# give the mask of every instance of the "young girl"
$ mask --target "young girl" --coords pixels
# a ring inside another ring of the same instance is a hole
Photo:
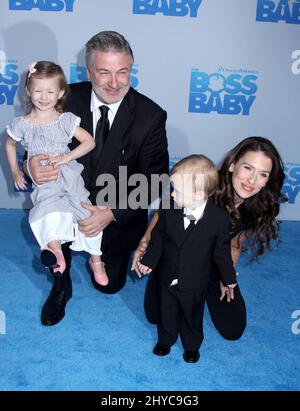
[[[101,285],[108,285],[108,279],[100,255],[102,232],[94,237],[87,237],[78,230],[77,220],[89,217],[89,211],[81,207],[81,202],[88,202],[89,193],[85,188],[81,173],[84,167],[75,160],[92,150],[95,146],[94,139],[89,133],[79,126],[81,119],[70,112],[63,112],[63,107],[69,89],[62,67],[50,61],[41,61],[30,64],[25,85],[31,112],[24,117],[17,117],[7,127],[6,151],[16,189],[26,189],[26,184],[23,173],[18,166],[16,152],[16,143],[20,142],[28,153],[28,158],[41,154],[48,156],[48,160],[43,160],[54,168],[59,168],[59,176],[57,181],[36,186],[31,196],[34,205],[29,214],[29,222],[32,230],[41,248],[41,260],[44,265],[53,268],[54,276],[61,276],[67,266],[60,246],[65,242],[72,242],[71,249],[77,251],[87,251],[90,255],[89,264],[96,281]],[[73,135],[80,143],[74,150],[70,151],[67,145],[71,142]]]

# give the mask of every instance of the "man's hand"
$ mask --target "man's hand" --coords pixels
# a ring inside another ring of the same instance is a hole
[[[78,227],[80,231],[88,237],[93,237],[97,235],[102,231],[114,220],[114,216],[110,208],[99,208],[101,207],[91,205],[87,203],[82,202],[81,204],[83,208],[87,209],[91,212],[91,216],[83,220],[78,220]]]
[[[221,293],[220,300],[222,301],[226,294],[226,298],[227,302],[229,302],[234,299],[234,289],[237,284],[230,284],[225,287],[221,281],[220,282],[220,289]]]
[[[41,160],[49,160],[49,156],[43,155],[38,155],[33,157],[28,161],[27,159],[27,164],[28,176],[32,178],[34,183],[40,185],[44,183],[52,181],[56,181],[59,175],[59,169],[55,169],[53,165],[41,165]]]

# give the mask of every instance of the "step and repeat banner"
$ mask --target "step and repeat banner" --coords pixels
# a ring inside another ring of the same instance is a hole
[[[53,60],[62,66],[69,81],[73,83],[87,79],[84,58],[84,45],[91,36],[102,30],[114,30],[120,32],[129,40],[136,58],[131,75],[132,86],[161,105],[168,113],[167,129],[171,164],[190,153],[204,153],[218,165],[225,153],[245,137],[254,135],[266,137],[273,141],[284,159],[286,176],[284,190],[290,201],[283,205],[280,218],[300,221],[300,158],[299,129],[300,107],[300,0],[67,0],[0,0],[0,131],[1,135],[0,208],[27,208],[31,207],[30,192],[15,192],[6,160],[4,143],[6,136],[5,127],[13,118],[22,113],[22,97],[24,93],[24,79],[29,63],[38,60]],[[18,156],[22,158],[21,148]]]

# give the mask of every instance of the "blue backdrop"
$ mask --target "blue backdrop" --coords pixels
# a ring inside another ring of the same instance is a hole
[[[300,0],[69,0],[1,0],[0,7],[0,130],[1,134],[0,207],[14,208],[31,207],[29,193],[14,192],[5,156],[4,145],[6,124],[22,112],[21,101],[25,76],[29,62],[43,59],[55,61],[63,67],[70,82],[86,80],[86,71],[84,65],[84,44],[94,34],[102,30],[115,30],[121,32],[130,42],[135,55],[135,64],[132,71],[132,86],[156,101],[169,113],[167,127],[171,162],[191,153],[204,153],[218,164],[225,152],[242,139],[251,135],[259,135],[272,139],[282,155],[285,164],[286,178],[284,188],[290,202],[282,207],[281,219],[300,220],[300,154],[298,138],[300,95]]]

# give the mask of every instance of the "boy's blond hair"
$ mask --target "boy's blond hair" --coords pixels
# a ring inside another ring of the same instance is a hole
[[[180,173],[192,176],[192,180],[195,192],[203,191],[207,197],[211,197],[214,193],[217,188],[218,184],[218,172],[214,164],[210,159],[205,156],[201,154],[194,154],[189,156],[182,159],[174,165],[171,171],[171,176],[176,173]]]

